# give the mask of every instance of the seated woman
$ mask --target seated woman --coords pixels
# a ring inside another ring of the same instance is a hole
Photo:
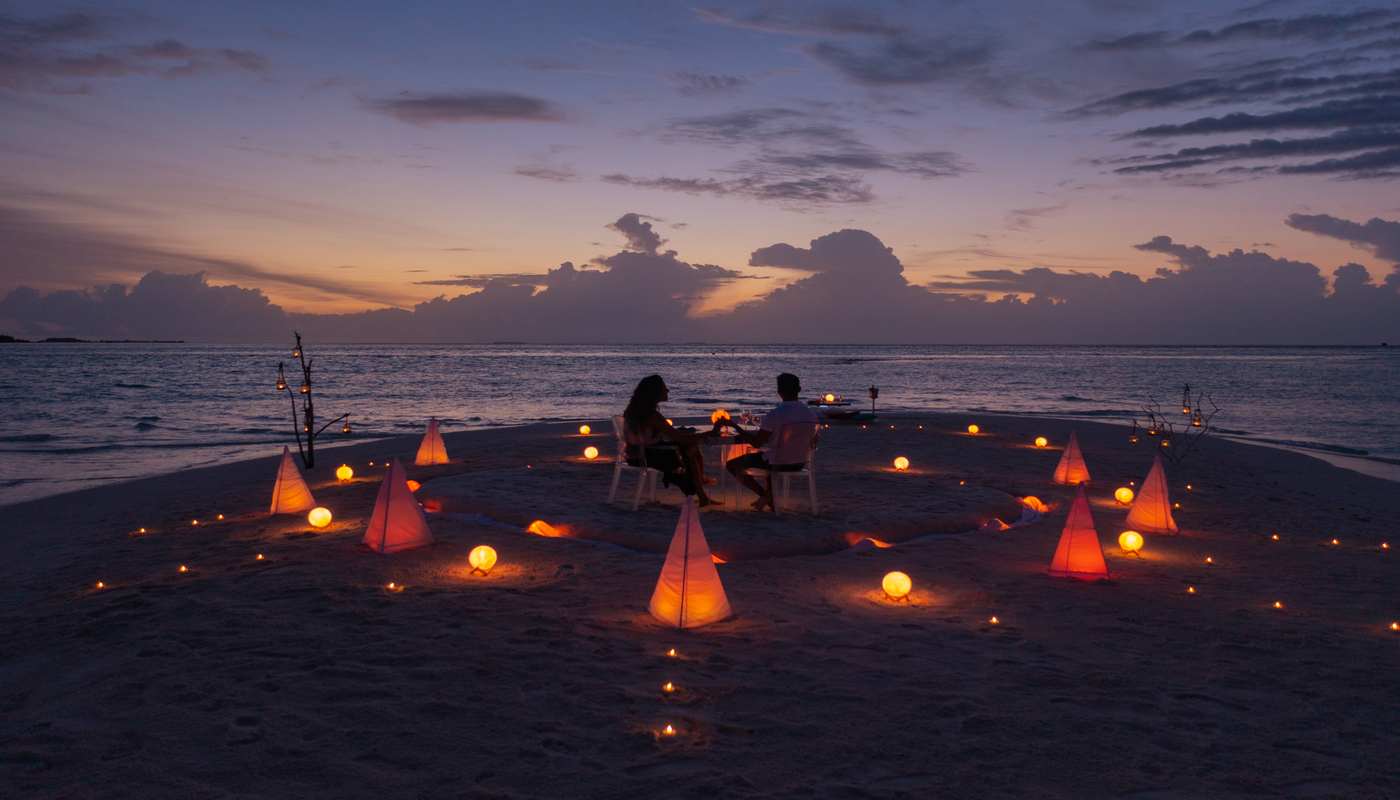
[[[720,426],[717,422],[709,432],[684,433],[671,426],[657,406],[669,399],[669,391],[660,375],[650,375],[640,381],[623,415],[626,428],[626,445],[625,456],[631,466],[640,466],[644,455],[647,467],[661,471],[665,486],[674,484],[686,494],[696,496],[697,506],[704,507],[713,503],[704,490],[707,481],[704,476],[702,455],[698,444],[708,437],[719,434]]]

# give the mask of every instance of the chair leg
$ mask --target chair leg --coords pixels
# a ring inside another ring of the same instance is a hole
[[[622,471],[620,462],[615,467],[614,474],[607,502],[611,505],[614,501]]]
[[[815,482],[815,474],[809,470],[808,475],[809,489],[812,512],[814,516],[818,514],[817,496]]]
[[[782,473],[770,472],[768,475],[768,488],[772,506],[775,517],[780,516],[779,483],[779,478]]]
[[[656,502],[658,477],[662,474],[659,471],[649,470],[650,484],[650,502]]]
[[[632,506],[633,513],[638,509],[643,490],[647,481],[647,470],[643,469],[639,474],[638,482],[634,494],[634,498]]]

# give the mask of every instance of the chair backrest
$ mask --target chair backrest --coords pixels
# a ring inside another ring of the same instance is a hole
[[[616,439],[616,460],[620,462],[625,461],[626,435],[626,429],[625,418],[621,415],[612,416],[612,421]]]
[[[773,465],[781,465],[804,464],[808,462],[812,450],[815,449],[819,424],[815,423],[794,423],[778,427],[775,431],[767,458],[768,462]]]

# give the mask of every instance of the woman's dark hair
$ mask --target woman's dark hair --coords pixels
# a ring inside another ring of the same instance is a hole
[[[624,412],[623,416],[627,423],[635,428],[640,428],[647,419],[656,411],[662,395],[666,388],[664,381],[659,375],[653,374],[642,379],[637,386]]]

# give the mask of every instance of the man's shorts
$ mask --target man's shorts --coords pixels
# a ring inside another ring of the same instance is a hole
[[[759,469],[767,471],[788,472],[798,472],[805,468],[806,463],[777,465],[776,469],[767,462],[763,452],[753,452],[731,459],[727,464],[731,466],[736,465],[742,469]]]

